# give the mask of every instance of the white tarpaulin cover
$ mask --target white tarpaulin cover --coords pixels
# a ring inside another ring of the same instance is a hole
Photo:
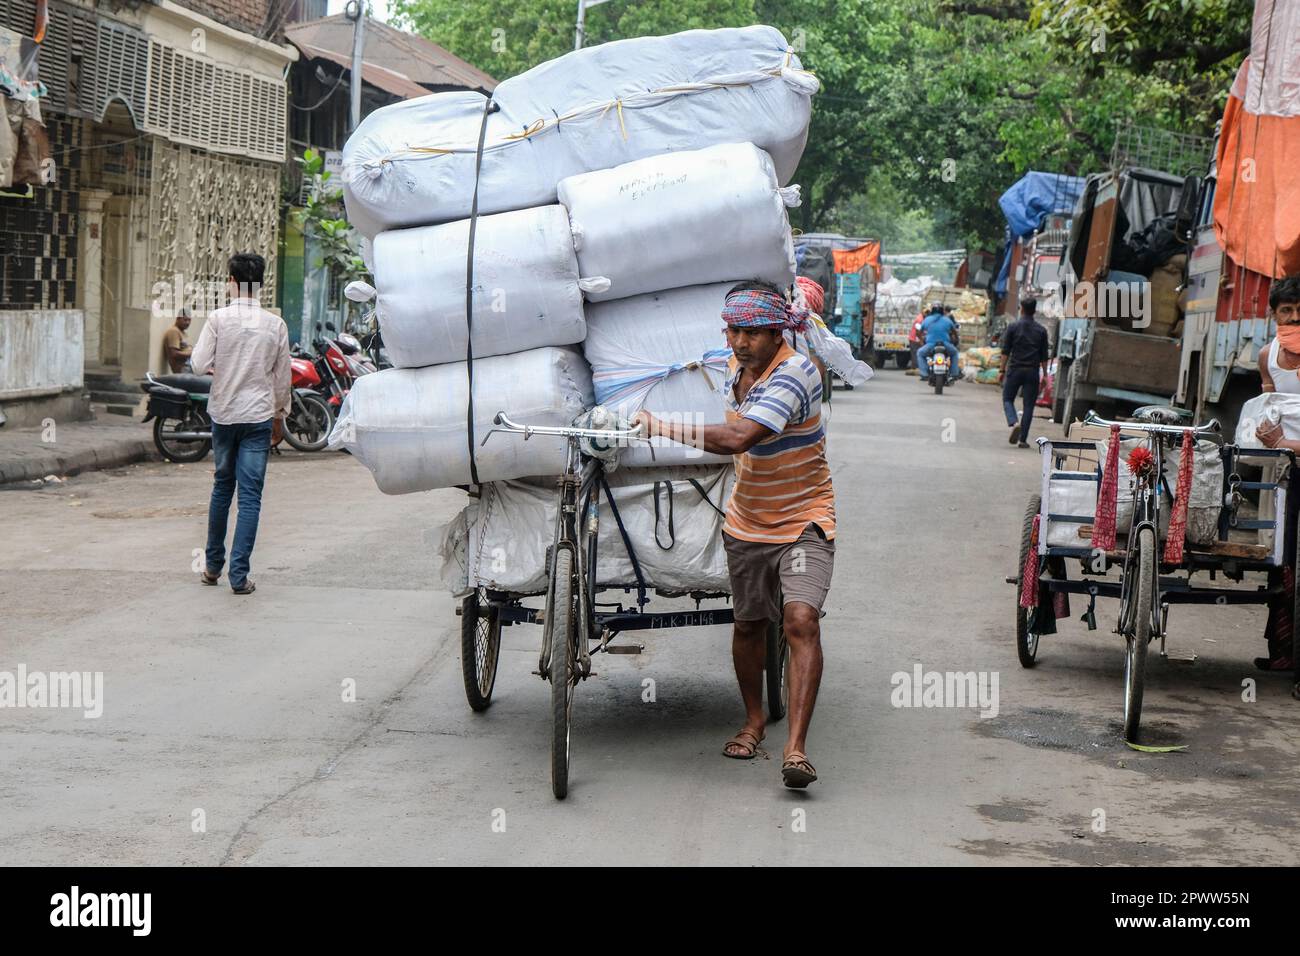
[[[589,328],[583,350],[591,367],[596,401],[629,418],[642,408],[661,419],[693,425],[719,424],[725,419],[723,388],[730,351],[723,336],[721,314],[726,293],[736,282],[722,282],[641,295],[587,306]],[[712,455],[696,448],[657,438],[625,448],[620,455],[620,465],[634,467],[730,461],[729,456]]]
[[[724,511],[735,479],[731,467],[707,467],[620,471],[608,477],[613,495],[648,585],[664,591],[730,591],[727,563],[721,534]],[[544,592],[546,581],[545,554],[553,540],[557,492],[553,483],[533,482],[496,482],[483,486],[482,494],[444,527],[440,548],[442,584],[454,594],[479,586],[525,594]],[[598,539],[597,581],[603,585],[635,586],[637,580],[610,507],[602,493]]]
[[[752,142],[771,154],[780,183],[790,181],[805,146],[816,77],[803,70],[780,31],[765,25],[621,40],[572,52],[501,82],[492,94],[498,110],[488,115],[479,183],[479,212],[483,214],[555,203],[557,183],[568,176],[673,151],[692,150],[719,143]],[[368,237],[386,229],[468,218],[474,191],[476,153],[486,99],[478,92],[447,92],[397,103],[371,113],[345,144],[343,180],[349,221]]]
[[[798,202],[797,187],[779,188],[771,159],[762,150],[749,143],[718,145],[694,151],[668,153],[566,178],[558,186],[559,202],[567,207],[578,244],[577,258],[583,274],[609,278],[609,291],[587,294],[590,302],[617,299],[664,289],[746,278],[762,279],[784,287],[795,281],[795,257],[785,206]]]
[[[562,206],[552,205],[481,217],[477,223],[474,266],[474,358],[577,343],[585,337],[582,296],[568,218]],[[397,367],[417,367],[465,360],[466,352],[466,277],[469,219],[450,223],[382,232],[374,240],[375,281],[378,288],[377,313],[387,355]]]
[[[467,427],[468,390],[465,362],[415,369],[390,369],[359,377],[345,400],[330,438],[330,448],[345,447],[372,472],[381,492],[396,494],[454,486],[471,482]],[[527,441],[520,435],[497,433],[481,446],[500,410],[522,425],[566,426],[592,402],[590,370],[576,350],[546,348],[474,361],[474,446],[480,482],[488,482],[529,476],[561,474],[566,466],[567,445],[562,438],[536,436]]]

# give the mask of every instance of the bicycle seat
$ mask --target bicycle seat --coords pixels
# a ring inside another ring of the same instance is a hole
[[[1190,424],[1192,417],[1192,411],[1165,405],[1148,405],[1137,408],[1132,415],[1133,420],[1151,424],[1170,425]]]
[[[191,393],[209,393],[212,381],[212,376],[183,373],[155,376],[155,381]]]

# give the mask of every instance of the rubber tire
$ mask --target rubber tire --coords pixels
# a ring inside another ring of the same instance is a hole
[[[302,452],[310,452],[321,451],[327,447],[329,435],[333,425],[333,414],[329,405],[319,396],[313,393],[293,395],[294,406],[284,424],[283,437],[290,446]],[[313,414],[318,422],[323,418],[324,426],[318,439],[314,441],[301,441],[295,437],[290,426],[290,420],[295,418],[305,408],[307,414]],[[302,403],[303,409],[298,408],[298,402]]]
[[[490,707],[499,658],[501,639],[501,624],[497,609],[489,605],[486,619],[480,612],[486,596],[485,590],[480,588],[464,598],[461,607],[461,656],[463,680],[466,696],[471,710],[481,712]],[[480,641],[484,646],[484,658],[480,666],[478,656]]]
[[[788,706],[788,686],[786,677],[789,655],[789,645],[785,638],[782,622],[769,622],[766,640],[765,677],[769,719],[773,721],[780,721],[786,714]]]
[[[166,460],[176,463],[194,463],[203,460],[211,449],[211,439],[184,443],[191,450],[183,452],[170,450],[162,436],[164,426],[167,421],[180,421],[177,419],[154,418],[153,437],[155,446],[159,452]],[[206,427],[210,427],[210,422]]]
[[[878,370],[883,370],[888,362],[890,353],[879,350],[874,352],[875,368]]]
[[[1029,628],[1031,610],[1020,607],[1020,590],[1018,586],[1015,593],[1016,623],[1015,627],[1017,654],[1022,668],[1031,668],[1035,666],[1040,636],[1032,633]],[[1017,579],[1023,574],[1023,570],[1030,546],[1034,519],[1041,511],[1041,496],[1036,494],[1030,497],[1023,520],[1019,551],[1019,564],[1017,570]]]
[[[568,791],[571,685],[570,681],[572,640],[572,633],[576,625],[574,611],[573,555],[569,550],[561,548],[556,555],[553,579],[554,597],[547,625],[550,629],[550,651],[549,678],[551,685],[552,734],[551,751],[551,776],[553,793],[556,799],[565,799]]]
[[[936,395],[942,395],[945,387],[946,379],[946,372],[941,375],[932,375],[933,386]]]
[[[1126,637],[1124,719],[1124,740],[1137,744],[1144,687],[1145,666],[1154,610],[1155,537],[1153,528],[1141,528],[1137,535],[1137,588],[1134,597],[1134,634]]]
[[[899,352],[894,354],[895,361],[899,370],[906,370],[911,364],[911,352]]]

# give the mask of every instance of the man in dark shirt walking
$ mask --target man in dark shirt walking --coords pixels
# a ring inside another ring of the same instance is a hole
[[[1028,449],[1028,437],[1039,390],[1040,372],[1045,375],[1049,352],[1048,335],[1046,329],[1035,320],[1036,304],[1035,300],[1023,300],[1020,318],[1008,326],[1003,335],[1000,377],[1003,385],[1002,399],[1008,424],[1011,428],[1009,443]],[[1018,422],[1014,402],[1017,392],[1021,394],[1023,413]]]

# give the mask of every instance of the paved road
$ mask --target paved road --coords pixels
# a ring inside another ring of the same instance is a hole
[[[1037,483],[1037,455],[1008,446],[994,389],[965,383],[939,398],[893,369],[855,392],[836,392],[830,442],[840,514],[837,566],[824,632],[826,673],[809,748],[823,779],[802,795],[779,787],[779,760],[726,761],[718,749],[741,721],[724,628],[655,633],[643,655],[604,659],[577,697],[570,799],[558,804],[548,792],[546,685],[532,675],[540,633],[532,627],[507,628],[494,706],[477,716],[464,705],[452,598],[433,588],[432,531],[465,504],[460,491],[384,498],[357,463],[342,456],[286,455],[272,463],[251,598],[199,586],[191,564],[202,537],[211,466],[138,465],[39,489],[0,490],[0,669],[104,671],[105,707],[99,720],[62,710],[0,710],[0,841],[8,863],[397,864],[448,863],[810,863],[957,864],[1294,863],[1298,705],[1281,677],[1261,677],[1255,702],[1240,699],[1264,622],[1259,610],[1174,610],[1170,655],[1197,661],[1151,661],[1145,721],[1150,741],[1188,744],[1186,753],[1147,755],[1126,750],[1118,737],[1122,656],[1103,605],[1094,633],[1075,620],[1043,647],[1036,670],[1019,668],[1010,631],[1014,598],[1009,585],[1024,502]],[[971,708],[899,708],[891,705],[892,674],[924,669],[997,674],[999,714],[986,720]],[[771,725],[766,746],[779,757],[785,725]],[[657,701],[642,702],[642,678],[655,678]],[[344,702],[341,687],[355,680],[356,701]]]

